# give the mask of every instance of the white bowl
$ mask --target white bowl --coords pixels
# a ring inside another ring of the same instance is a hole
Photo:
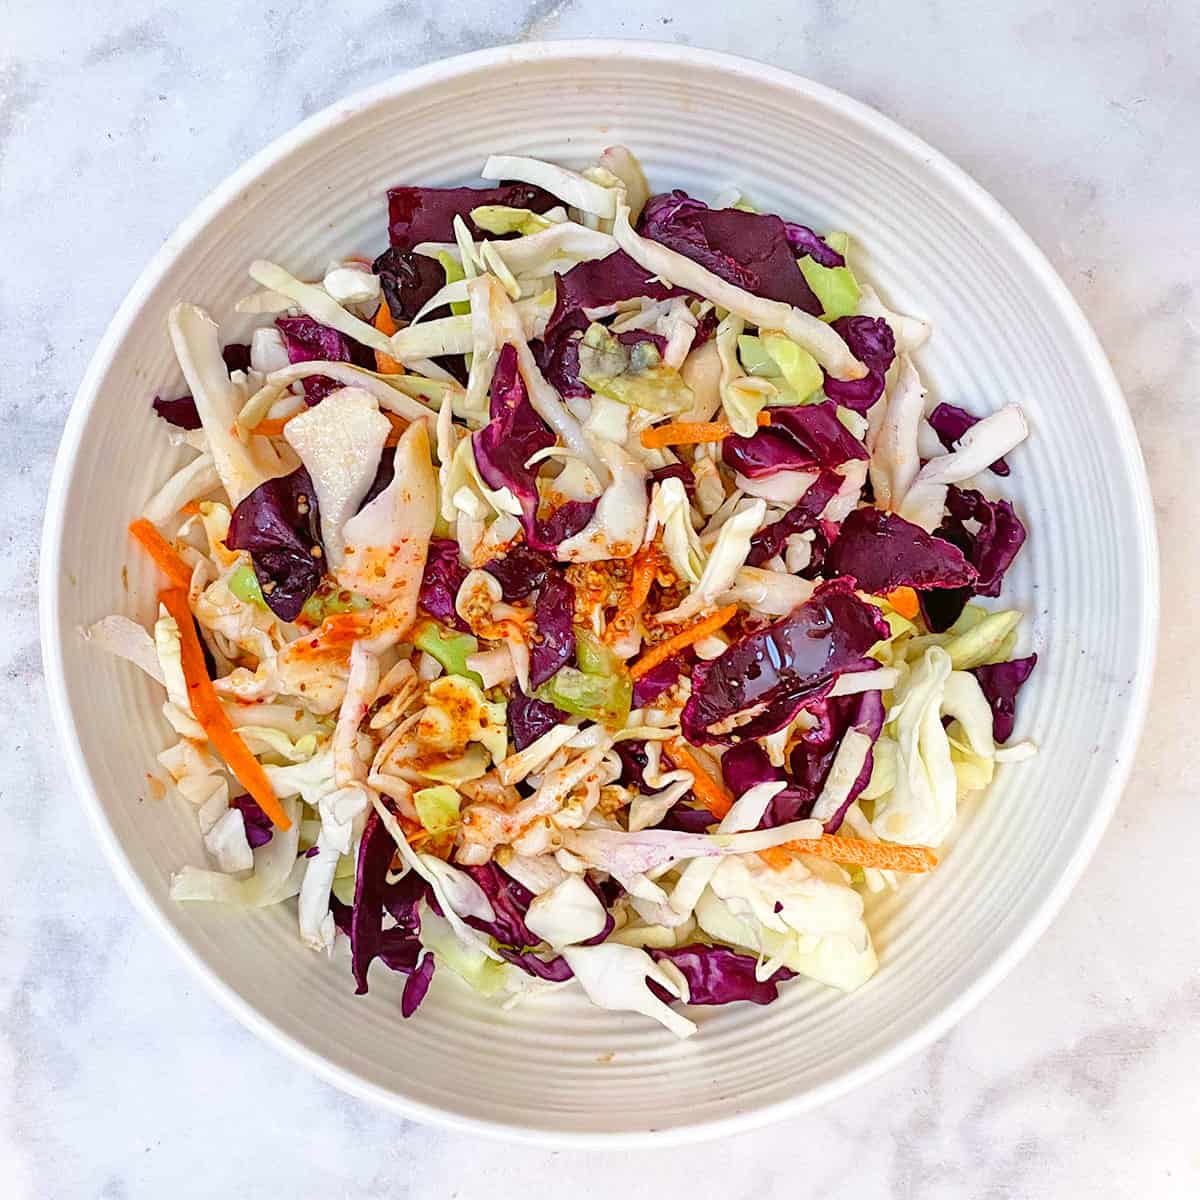
[[[1032,945],[1076,881],[1119,799],[1144,713],[1156,636],[1157,584],[1153,518],[1143,466],[1125,403],[1094,334],[1049,264],[996,201],[932,149],[862,104],[779,70],[715,53],[631,41],[536,44],[480,52],[415,70],[313,116],[236,172],[169,239],[122,305],[94,357],[67,423],[49,498],[42,558],[42,630],[46,672],[67,762],[117,874],[152,922],[238,1018],[332,1082],[419,1119],[542,1142],[608,1145],[717,1136],[801,1111],[860,1084],[946,1032]],[[918,362],[938,396],[980,412],[1019,400],[1033,430],[1004,485],[1027,519],[1031,539],[1007,581],[1006,598],[1029,612],[1027,640],[1041,661],[1021,700],[1019,731],[1044,747],[1033,762],[1004,768],[986,798],[963,811],[957,840],[933,877],[911,882],[872,913],[880,960],[878,976],[851,997],[799,980],[774,1005],[695,1010],[702,1030],[686,1044],[639,1017],[600,1012],[570,992],[503,1013],[441,971],[419,1016],[401,1021],[396,978],[377,968],[368,997],[356,998],[346,964],[312,954],[297,941],[293,905],[251,915],[169,901],[170,872],[202,857],[193,814],[182,801],[150,799],[145,776],[168,737],[156,689],[131,667],[83,645],[76,629],[110,612],[151,616],[156,576],[131,547],[124,528],[176,460],[148,399],[179,384],[164,325],[169,305],[186,297],[229,322],[251,258],[272,258],[310,277],[335,256],[386,245],[386,186],[401,183],[447,184],[473,180],[488,152],[511,151],[582,164],[616,141],[635,149],[656,188],[683,187],[703,197],[737,183],[764,209],[852,235],[862,271],[896,308],[933,319],[936,333]]]

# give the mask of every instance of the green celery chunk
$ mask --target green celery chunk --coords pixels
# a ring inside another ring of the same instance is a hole
[[[821,265],[806,255],[796,261],[808,284],[821,303],[823,320],[831,321],[855,313],[861,296],[860,288],[849,266],[829,268]],[[824,240],[835,251],[845,256],[848,250],[849,238],[845,233],[833,233],[826,236]]]
[[[266,609],[266,603],[254,570],[250,565],[242,564],[229,575],[227,585],[231,593],[241,601]]]
[[[452,828],[458,823],[461,797],[455,788],[444,784],[433,787],[416,790],[413,794],[413,802],[422,826],[432,834],[442,833]]]
[[[313,624],[319,624],[329,615],[366,610],[371,607],[370,601],[354,592],[341,588],[333,580],[326,580],[306,600],[302,609],[302,614],[305,619]]]
[[[483,684],[482,676],[467,667],[466,658],[478,651],[478,641],[473,635],[450,631],[436,622],[427,620],[419,624],[412,642],[419,649],[433,656],[443,667],[448,674],[465,676],[482,688]]]
[[[628,716],[632,701],[632,682],[625,664],[588,630],[576,628],[576,658],[580,668],[563,667],[534,694],[566,711],[612,727],[623,725]]]
[[[447,284],[461,281],[466,277],[462,265],[446,251],[440,251],[436,256],[445,273]],[[469,301],[457,301],[450,304],[452,315],[468,315],[470,311]]]

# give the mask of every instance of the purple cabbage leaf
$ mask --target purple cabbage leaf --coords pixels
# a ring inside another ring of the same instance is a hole
[[[459,559],[459,548],[457,542],[451,539],[433,538],[430,542],[419,593],[419,603],[428,614],[453,629],[470,633],[469,627],[457,612],[455,605],[456,596],[468,572]]]
[[[812,559],[804,574],[809,575],[821,567],[827,545],[819,516],[842,485],[842,477],[832,471],[822,470],[816,481],[811,485],[797,504],[778,520],[765,526],[751,537],[751,547],[746,561],[749,566],[759,566],[783,552],[788,538],[794,534],[814,530],[818,536],[814,537]]]
[[[739,637],[715,660],[697,664],[692,673],[692,692],[682,712],[682,731],[689,742],[699,745],[722,741],[726,744],[771,733],[791,723],[799,709],[825,696],[840,673],[874,668],[878,664],[864,656],[871,647],[890,633],[878,609],[859,600],[849,579],[836,579],[820,586],[809,600],[781,620]]]
[[[992,711],[994,740],[999,743],[1006,742],[1012,735],[1015,723],[1015,705],[1018,692],[1028,679],[1037,663],[1037,655],[1033,654],[1025,658],[973,668],[971,672],[976,677]]]
[[[832,328],[840,334],[853,355],[868,368],[866,377],[851,381],[837,380],[825,372],[824,392],[829,399],[854,411],[864,412],[875,404],[883,394],[886,373],[895,358],[895,344],[893,332],[884,319],[865,316],[844,316],[832,322]]]
[[[534,607],[534,623],[539,637],[530,650],[529,677],[530,686],[536,688],[546,682],[562,667],[570,663],[575,651],[574,615],[575,599],[573,586],[559,570],[548,572],[538,592]]]
[[[507,717],[510,735],[515,749],[519,752],[567,718],[567,714],[548,702],[526,695],[514,686],[508,698]]]
[[[975,585],[977,572],[955,545],[894,514],[867,507],[854,510],[844,521],[826,556],[826,567],[831,574],[854,577],[860,588],[870,593],[883,595],[903,585],[919,589],[961,587]]]
[[[289,361],[294,364],[312,361],[348,362],[374,371],[375,363],[373,352],[341,333],[307,316],[278,318],[275,323],[283,338]],[[304,379],[304,397],[306,405],[313,406],[344,385],[326,376],[314,375]]]
[[[409,186],[394,187],[388,190],[389,240],[393,247],[408,251],[421,242],[448,242],[454,240],[453,220],[456,215],[462,216],[473,238],[494,237],[478,228],[470,218],[470,211],[477,207],[497,205],[527,209],[541,214],[560,203],[556,198],[539,187],[521,183],[509,183],[485,188],[444,188]]]
[[[288,475],[269,480],[257,487],[236,506],[231,517],[226,543],[231,549],[249,551],[266,604],[281,620],[292,621],[298,616],[306,600],[318,587],[324,574],[324,554],[314,555],[314,550],[322,548],[317,498],[308,471],[302,466]]]
[[[651,197],[644,207],[639,227],[642,235],[686,256],[718,276],[752,294],[789,304],[818,317],[822,308],[797,265],[787,226],[777,215],[752,213],[730,208],[714,210],[680,190]]]
[[[995,597],[1001,593],[1004,576],[1026,539],[1026,530],[1009,501],[990,501],[976,490],[964,490],[952,485],[948,489],[946,503],[947,513],[934,535],[959,550],[976,574],[974,580],[950,591],[942,592],[920,591],[922,610],[928,625],[935,632],[942,632],[955,622],[972,595]]]
[[[749,478],[757,479],[771,476],[781,471],[831,469],[851,460],[866,460],[869,456],[865,446],[838,420],[835,403],[824,402],[817,404],[771,408],[771,425],[758,430],[750,437],[730,436],[722,444],[722,457],[726,465]]]
[[[778,998],[777,984],[795,977],[795,972],[781,966],[765,981],[758,981],[755,974],[758,961],[756,956],[737,952],[727,947],[697,943],[670,949],[651,948],[648,952],[655,961],[667,960],[680,970],[688,982],[689,994],[688,1003],[692,1005],[721,1005],[742,1000],[763,1006]],[[667,1003],[672,999],[660,986],[651,981],[649,985]]]

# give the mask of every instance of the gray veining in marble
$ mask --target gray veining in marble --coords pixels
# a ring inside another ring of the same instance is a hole
[[[1200,9],[1188,2],[951,4],[940,1],[748,0],[745,4],[554,0],[382,3],[348,0],[72,5],[10,0],[0,25],[0,588],[8,620],[0,652],[0,880],[0,1195],[6,1198],[412,1197],[655,1196],[922,1200],[1200,1196],[1200,907],[1194,599],[1200,589],[1194,491],[1200,470],[1200,225]],[[1091,867],[1059,919],[1012,976],[948,1037],[869,1088],[802,1119],[699,1149],[613,1155],[517,1151],[402,1122],[311,1079],[226,1017],[133,911],[90,840],[50,737],[36,638],[36,542],[51,461],[72,393],[110,315],[150,254],[199,199],[244,158],[304,116],[356,88],[432,58],[516,39],[603,34],[659,38],[757,56],[843,89],[883,109],[948,153],[994,192],[1044,247],[1096,326],[1127,392],[1149,464],[1163,544],[1164,636],[1151,722],[1124,802]]]

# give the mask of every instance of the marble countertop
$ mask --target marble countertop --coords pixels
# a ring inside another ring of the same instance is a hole
[[[0,681],[0,879],[0,1193],[12,1200],[300,1196],[525,1197],[548,1186],[569,1196],[956,1198],[1200,1196],[1200,923],[1200,841],[1194,835],[1200,780],[1192,597],[1200,591],[1193,492],[1200,465],[1200,240],[1197,233],[1200,9],[1188,2],[993,5],[871,0],[753,0],[737,5],[629,0],[471,0],[455,5],[338,0],[204,4],[135,0],[71,7],[13,0],[0,44],[0,467],[0,583],[10,608]],[[1128,396],[1150,469],[1163,548],[1164,634],[1150,722],[1125,799],[1091,867],[1050,931],[1004,983],[935,1047],[861,1091],[802,1119],[705,1147],[632,1154],[519,1151],[408,1123],[333,1091],[234,1024],[135,913],[90,839],[51,738],[36,632],[37,539],[51,464],[72,394],[107,321],[148,257],[202,196],[253,151],[332,99],[419,62],[506,41],[601,34],[674,40],[756,56],[842,89],[882,109],[952,156],[995,194],[1046,250],[1100,333]]]

